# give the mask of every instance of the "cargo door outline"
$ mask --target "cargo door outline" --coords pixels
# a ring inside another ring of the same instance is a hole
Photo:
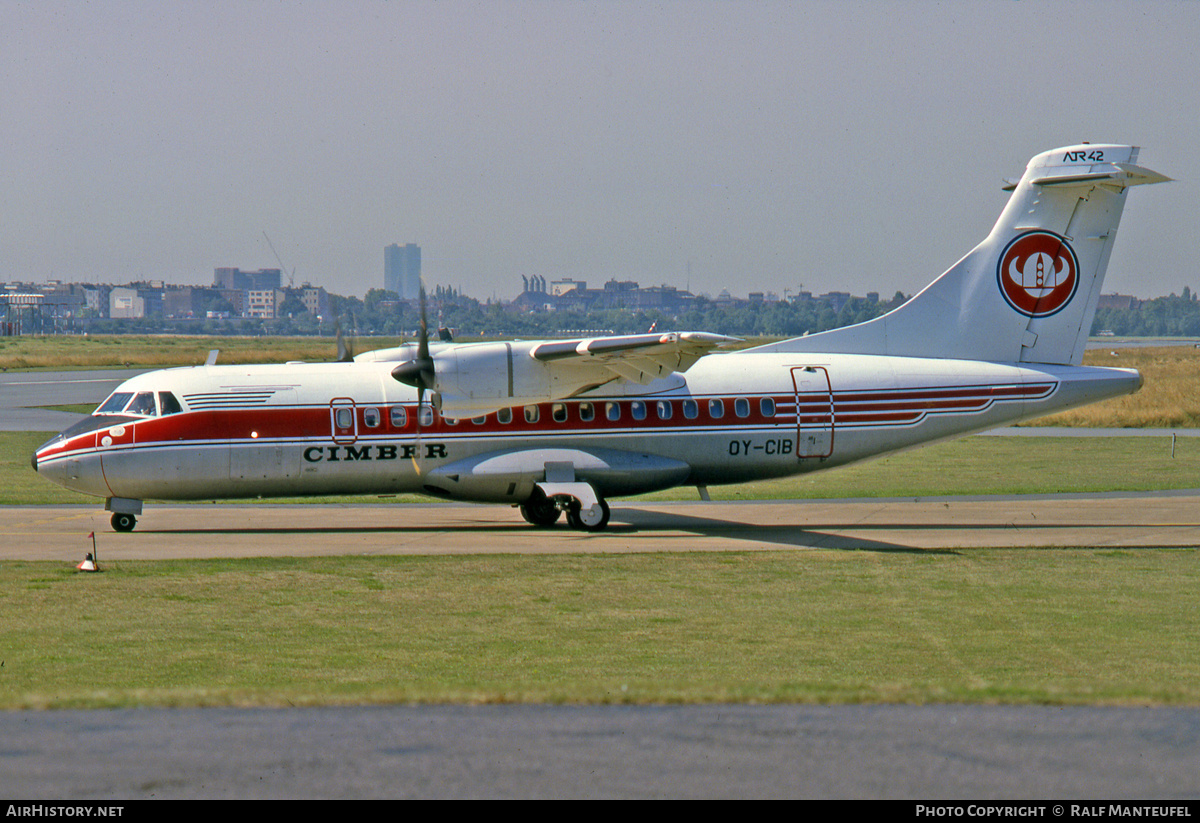
[[[826,368],[818,366],[791,367],[796,403],[797,445],[797,458],[824,458],[832,456],[835,432],[835,410],[830,378]]]
[[[230,441],[228,453],[229,473],[230,480],[259,482],[287,477],[296,473],[298,459],[294,451],[289,453],[280,442],[260,441],[258,431],[252,431],[249,439],[243,438]],[[296,391],[290,388],[282,388],[275,391],[274,397],[282,408],[294,406]],[[186,469],[180,461],[185,452],[181,450],[175,450],[174,470],[182,476]]]

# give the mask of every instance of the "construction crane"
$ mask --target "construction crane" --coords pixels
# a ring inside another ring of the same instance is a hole
[[[263,235],[272,251],[282,271],[287,272],[286,266],[285,266],[269,237],[264,230]],[[289,288],[294,287],[294,280],[295,268],[288,274],[288,282]]]

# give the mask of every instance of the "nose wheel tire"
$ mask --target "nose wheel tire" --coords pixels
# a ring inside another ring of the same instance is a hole
[[[136,519],[132,514],[122,513],[114,513],[110,520],[113,530],[120,532],[129,532],[133,530],[136,524]]]

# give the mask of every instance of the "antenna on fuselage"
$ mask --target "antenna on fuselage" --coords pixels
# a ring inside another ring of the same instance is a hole
[[[219,349],[213,349],[215,350],[210,350],[206,359],[205,364],[207,366],[215,365],[219,354]]]

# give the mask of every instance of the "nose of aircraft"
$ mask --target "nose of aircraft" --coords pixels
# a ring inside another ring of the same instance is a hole
[[[74,426],[49,439],[35,450],[31,457],[31,466],[40,476],[69,489],[95,495],[110,496],[100,464],[101,457],[95,449],[95,438],[91,433],[106,425],[112,425],[113,418],[90,416]]]
[[[30,462],[34,471],[40,471],[40,465],[43,455],[60,444],[66,439],[63,433],[59,433],[38,447],[31,455]]]
[[[52,461],[48,458],[65,440],[64,435],[60,433],[41,445],[32,453],[30,461],[33,469],[46,478],[63,485],[62,473],[55,470],[62,466],[62,461]]]

